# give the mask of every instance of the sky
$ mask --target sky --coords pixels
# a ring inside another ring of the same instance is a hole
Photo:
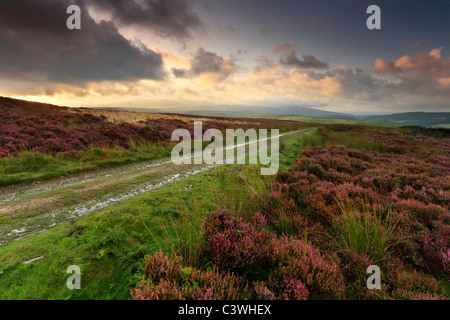
[[[387,0],[383,1],[346,0],[115,0],[0,0],[0,95],[67,106],[153,108],[169,111],[176,108],[197,109],[218,105],[255,106],[302,106],[337,112],[361,114],[419,111],[450,112],[450,5],[448,1]],[[69,30],[66,25],[68,6],[76,4],[81,8],[81,30]],[[365,24],[370,15],[366,11],[370,5],[378,5],[381,11],[381,29],[369,30]]]

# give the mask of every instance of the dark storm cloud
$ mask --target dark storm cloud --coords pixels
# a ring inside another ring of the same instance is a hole
[[[215,53],[210,52],[203,50],[205,49],[200,48],[191,62],[191,71],[196,75],[204,73],[224,73],[224,65],[225,61],[223,57],[219,56]]]
[[[398,88],[397,85],[388,83],[387,81],[376,78],[369,72],[360,68],[352,68],[340,67],[330,72],[326,73],[327,76],[337,79],[342,87],[341,95],[352,99],[377,101],[387,97],[391,97],[393,93]]]
[[[69,16],[66,12],[67,7],[74,1],[56,0],[1,0],[0,5],[0,77],[13,80],[55,82],[81,86],[90,81],[100,81],[104,80],[123,81],[142,79],[163,79],[165,74],[161,55],[141,45],[139,48],[123,37],[112,22],[103,21],[96,23],[91,17],[86,9],[82,7],[82,29],[69,31],[66,26],[66,20]]]
[[[109,12],[115,22],[125,25],[147,28],[156,33],[162,36],[176,38],[182,40],[190,37],[193,30],[203,25],[198,16],[190,7],[187,1],[183,0],[90,0],[79,0],[87,6],[92,6]]]
[[[282,56],[280,59],[280,63],[285,66],[289,67],[293,67],[305,69],[328,69],[329,65],[325,62],[320,61],[315,57],[311,55],[303,55],[301,60],[297,56],[295,45],[287,43],[280,43],[275,46],[274,51],[275,53],[281,52]]]
[[[224,80],[236,71],[236,67],[234,63],[231,59],[225,59],[217,54],[212,52],[206,51],[200,47],[191,61],[191,67],[189,70],[175,69],[172,70],[174,75],[177,77],[195,77],[204,74],[211,74],[215,76],[219,80]]]

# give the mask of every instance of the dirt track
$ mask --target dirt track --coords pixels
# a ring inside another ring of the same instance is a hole
[[[121,202],[164,186],[187,178],[210,169],[218,165],[185,165],[179,166],[172,164],[170,159],[159,159],[161,160],[143,162],[91,172],[87,172],[71,176],[19,187],[0,188],[0,218],[7,217],[13,219],[7,224],[0,224],[0,245],[15,240],[40,232],[46,231],[54,226]],[[312,129],[307,129],[280,135],[287,139],[309,133]]]

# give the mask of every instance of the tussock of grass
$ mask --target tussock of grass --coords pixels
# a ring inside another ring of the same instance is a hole
[[[341,215],[336,214],[331,216],[331,229],[335,247],[338,252],[347,253],[355,253],[361,256],[366,256],[376,264],[390,257],[391,253],[400,240],[395,238],[394,232],[399,221],[395,213],[388,211],[385,214],[381,206],[376,205],[371,207],[367,203],[362,210],[342,202],[340,203]]]
[[[202,210],[197,200],[185,207],[184,208],[175,195],[175,198],[178,203],[178,210],[175,215],[169,215],[164,223],[162,223],[161,230],[164,235],[165,241],[164,243],[159,242],[159,249],[165,251],[169,251],[171,254],[181,256],[186,263],[191,266],[200,266],[201,252],[203,241],[203,233],[204,229],[203,225],[204,221],[205,210]],[[156,243],[158,243],[156,235],[146,226],[145,227],[155,240]]]
[[[228,209],[233,214],[237,216],[248,216],[259,210],[265,194],[268,192],[270,178],[266,176],[261,176],[259,167],[254,167],[242,173],[239,167],[232,167],[230,168],[225,168],[218,173],[214,193],[217,194],[217,203],[219,207]]]

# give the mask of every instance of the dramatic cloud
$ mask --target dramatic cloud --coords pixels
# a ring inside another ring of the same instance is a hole
[[[285,66],[290,67],[295,67],[305,69],[328,69],[329,65],[325,62],[320,61],[313,56],[309,55],[303,55],[301,60],[297,56],[295,45],[287,43],[278,43],[274,48],[275,53],[281,52],[282,56],[280,59],[280,63]]]
[[[390,89],[395,86],[395,84],[391,84],[387,81],[376,78],[372,75],[370,71],[359,68],[352,69],[344,66],[341,66],[326,74],[339,82],[341,87],[340,96],[350,99],[364,101],[378,101],[386,98],[390,98],[392,93]]]
[[[398,86],[404,90],[411,93],[430,95],[442,95],[450,97],[450,59],[443,58],[441,54],[442,47],[431,50],[428,54],[418,54],[414,56],[405,55],[401,57],[394,62],[385,62],[384,60],[377,58],[374,63],[374,71],[380,74],[391,74],[398,77]]]
[[[136,26],[146,28],[161,36],[167,37],[171,37],[183,40],[190,37],[193,30],[203,26],[197,14],[193,11],[185,0],[91,0],[80,0],[83,4],[97,8],[106,11],[111,14],[114,22],[129,26]]]
[[[226,59],[220,56],[215,53],[206,51],[202,48],[199,48],[192,60],[190,61],[191,66],[189,70],[181,69],[172,69],[174,75],[179,78],[190,78],[199,76],[204,75],[211,75],[218,81],[226,79],[236,71],[236,67],[232,59]]]
[[[322,72],[292,68],[287,72],[283,69],[281,64],[274,61],[265,55],[261,55],[257,60],[257,64],[250,76],[257,82],[257,86],[263,87],[265,91],[282,96],[293,96],[299,99],[312,98],[320,99],[341,97],[347,100],[356,100],[363,101],[384,99],[385,95],[390,95],[387,85],[388,81],[380,80],[372,76],[369,70],[365,70],[358,68],[353,69],[342,66],[330,71]]]
[[[257,64],[250,76],[253,82],[244,86],[248,92],[250,87],[258,87],[261,91],[259,95],[289,96],[299,99],[315,99],[332,105],[337,102],[346,108],[364,110],[390,111],[394,108],[400,111],[413,111],[431,108],[435,110],[448,111],[450,95],[450,60],[442,57],[441,52],[442,48],[433,49],[427,54],[418,54],[414,56],[404,56],[393,62],[387,62],[381,59],[376,59],[374,63],[375,74],[371,68],[350,68],[343,66],[321,72],[299,68],[296,63],[286,63],[290,55],[295,58],[295,46],[288,44],[280,44],[275,48],[275,52],[282,52],[286,54],[278,63],[262,54],[257,60]],[[283,67],[291,66],[288,71]],[[251,94],[258,95],[255,91]]]
[[[2,94],[71,105],[105,105],[174,106],[228,104],[266,99],[267,104],[276,104],[287,99],[294,101],[311,101],[336,111],[448,111],[450,107],[450,59],[442,48],[424,51],[423,37],[401,39],[415,45],[395,56],[397,35],[410,36],[408,29],[392,34],[391,42],[382,42],[378,32],[368,34],[365,25],[351,34],[353,41],[344,41],[354,15],[352,11],[348,11],[349,24],[335,22],[342,19],[341,12],[323,14],[323,10],[301,10],[303,4],[290,1],[264,5],[255,0],[250,4],[236,1],[172,0],[0,0],[0,89]],[[445,43],[448,20],[438,19],[427,34],[427,43]],[[79,5],[81,9],[82,29],[69,31],[66,26],[67,15],[66,10],[69,5]],[[287,42],[274,45],[273,39],[282,39]],[[307,26],[308,32],[297,34]],[[418,26],[415,19],[409,26]],[[276,28],[285,22],[287,27]]]
[[[293,68],[287,72],[283,70],[282,66],[265,55],[260,55],[257,61],[257,65],[249,75],[251,80],[244,80],[237,85],[241,87],[250,95],[266,98],[273,96],[294,98],[299,100],[312,99],[330,98],[339,94],[341,90],[341,86],[339,82],[331,76],[314,72]]]
[[[339,104],[343,111],[356,109],[368,111],[372,110],[383,111],[391,110],[394,106],[399,110],[420,110],[427,106],[432,106],[437,110],[445,110],[448,106],[448,100],[435,98],[424,95],[416,95],[400,81],[391,81],[377,77],[369,68],[349,68],[345,66],[341,66],[332,70],[321,72],[300,69],[294,67],[287,70],[283,68],[281,63],[276,62],[265,55],[261,55],[257,60],[257,65],[249,75],[251,79],[238,82],[237,86],[245,88],[245,92],[240,92],[247,97],[253,96],[264,97],[278,96],[283,97],[290,97],[301,100],[313,100],[325,103],[329,106]],[[234,92],[238,92],[239,88],[234,88]]]
[[[141,45],[138,47],[122,36],[112,22],[103,21],[96,23],[85,8],[82,13],[82,29],[69,31],[66,26],[67,15],[66,10],[70,1],[60,0],[1,0],[0,5],[0,77],[9,79],[12,85],[14,80],[22,81],[20,85],[28,87],[30,82],[38,86],[48,83],[49,89],[53,83],[84,86],[91,81],[132,81],[142,79],[162,80],[165,76],[161,55]]]

